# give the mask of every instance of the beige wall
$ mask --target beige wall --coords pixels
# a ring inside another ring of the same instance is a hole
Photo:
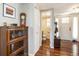
[[[50,39],[50,29],[51,28],[47,27],[47,19],[41,19],[41,29],[46,36],[46,38]]]

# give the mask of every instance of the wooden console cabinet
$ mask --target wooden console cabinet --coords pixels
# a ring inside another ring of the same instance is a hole
[[[0,27],[0,56],[27,56],[28,54],[28,27],[14,27],[14,28],[3,26],[5,27]]]
[[[60,39],[55,36],[54,37],[54,48],[60,48],[61,46],[61,39]]]

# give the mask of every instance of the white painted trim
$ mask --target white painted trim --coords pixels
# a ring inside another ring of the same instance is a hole
[[[35,55],[39,49],[40,47],[36,50],[35,51],[33,54],[29,54],[29,56],[35,56]]]
[[[29,54],[29,56],[34,56],[31,54]]]
[[[39,48],[38,47],[36,51],[35,49],[35,53],[32,55],[35,56],[35,54],[36,54],[40,47],[39,45]]]
[[[51,47],[49,48],[53,48],[55,47]]]

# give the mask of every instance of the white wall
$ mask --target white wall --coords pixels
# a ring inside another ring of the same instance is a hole
[[[40,27],[40,13],[39,8],[35,3],[34,12],[34,36],[35,44],[35,48],[34,53],[36,53],[40,47],[41,42],[40,35],[41,34],[40,30],[41,32]]]
[[[58,20],[60,20],[59,23],[60,21],[59,26],[60,30],[59,28],[60,38],[63,40],[72,40],[72,34],[71,36],[72,32],[72,28],[71,30],[69,29],[73,27],[72,26],[71,23],[72,25],[71,18],[69,16],[69,22],[67,23],[62,23],[62,19],[61,21],[62,18]]]
[[[67,17],[69,17],[69,24],[65,24],[63,25],[61,22],[61,17],[57,18],[59,19],[59,25],[58,23],[59,27],[59,34],[61,39],[64,40],[73,40],[72,34],[74,33],[72,33],[73,29],[72,31],[73,27],[73,18],[74,16],[78,17],[78,27],[79,25],[79,15],[77,14],[78,15],[73,14]],[[68,28],[71,27],[71,31],[69,31],[69,30],[64,32],[62,29],[63,29],[62,26],[66,26],[66,28],[70,29]],[[78,39],[79,37],[79,27],[78,29]],[[66,33],[67,36],[65,36]],[[79,39],[76,40],[79,41]],[[62,17],[63,17],[63,16],[62,15]]]
[[[20,8],[20,4],[12,3],[14,4],[7,4],[15,8],[16,10],[16,18],[15,19],[6,17],[3,16],[3,4],[1,2],[0,7],[0,26],[3,26],[3,23],[6,22],[8,26],[13,23],[15,23],[19,25],[19,20],[20,22],[19,18]]]
[[[54,48],[54,38],[55,26],[54,24],[55,20],[54,13],[54,9],[52,9],[51,12],[52,13],[51,17],[51,21],[50,32],[50,48]]]
[[[27,19],[26,23],[28,24],[25,24],[29,27],[28,36],[28,40],[29,44],[28,45],[29,49],[28,53],[29,51],[29,55],[34,55],[36,53],[40,46],[40,12],[37,5],[32,3],[26,3],[28,4],[23,4],[21,5],[22,9],[21,13],[22,12],[25,12],[27,15]]]

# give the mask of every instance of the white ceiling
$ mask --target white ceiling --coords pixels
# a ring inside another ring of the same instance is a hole
[[[57,15],[67,12],[69,12],[74,8],[79,7],[79,4],[77,3],[39,3],[39,5],[38,3],[39,7],[41,10],[54,8],[54,12],[56,16]]]

